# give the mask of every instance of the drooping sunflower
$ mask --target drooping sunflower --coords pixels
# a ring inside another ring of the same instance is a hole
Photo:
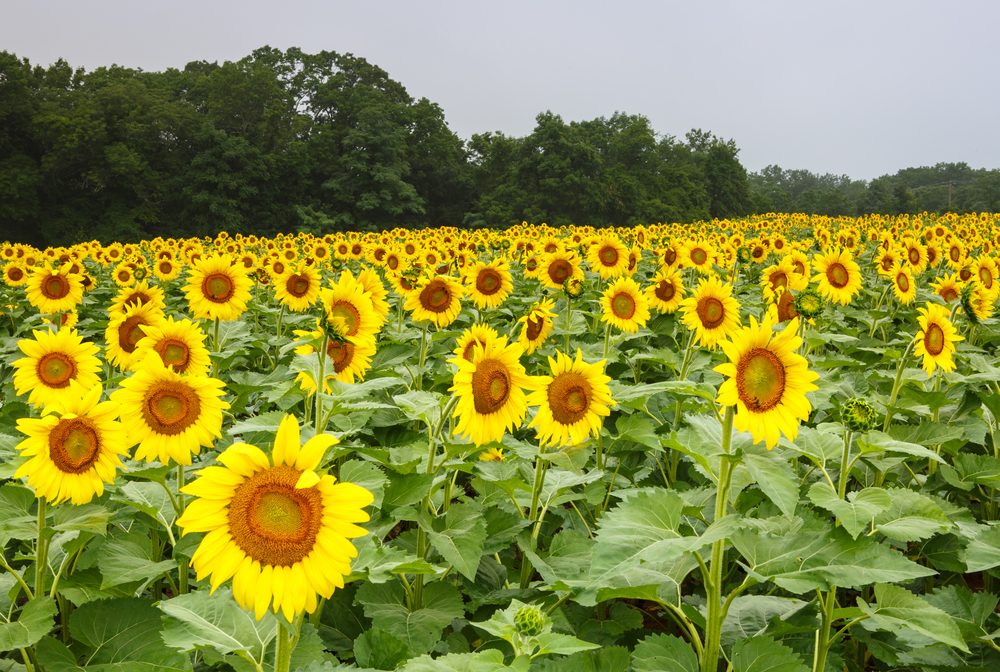
[[[956,343],[965,339],[958,334],[950,320],[950,314],[947,308],[938,304],[927,302],[923,308],[918,308],[919,316],[917,320],[920,328],[915,338],[914,354],[922,359],[922,366],[929,376],[933,374],[936,367],[940,367],[942,371],[949,372],[955,370],[955,363],[953,357]]]
[[[155,327],[163,322],[163,314],[155,305],[143,303],[131,303],[126,305],[123,311],[111,313],[105,333],[106,359],[113,365],[124,371],[134,370],[141,360],[142,354],[137,351],[139,342],[145,337],[144,327]]]
[[[287,273],[274,279],[274,290],[276,299],[288,309],[294,312],[304,312],[314,305],[320,295],[321,283],[320,274],[316,268],[300,262],[297,266],[289,269]]]
[[[171,316],[158,323],[140,327],[144,335],[137,345],[135,350],[136,360],[140,362],[151,353],[156,353],[164,365],[179,373],[194,376],[207,376],[211,366],[209,350],[204,345],[206,336],[198,324],[190,320],[184,319],[176,321]]]
[[[913,302],[916,296],[916,284],[910,270],[910,266],[901,262],[897,262],[894,267],[892,276],[893,292],[897,299],[904,305],[908,305]]]
[[[332,435],[320,434],[301,445],[298,419],[288,414],[280,424],[270,456],[255,446],[237,442],[217,457],[220,465],[207,467],[181,491],[194,497],[177,522],[184,535],[197,532],[206,533],[191,559],[199,580],[209,577],[212,592],[232,577],[234,599],[245,609],[252,610],[259,621],[270,607],[276,613],[280,610],[289,621],[302,612],[313,613],[319,604],[318,597],[330,598],[336,588],[342,588],[357,551],[349,540],[365,535],[367,531],[355,524],[370,520],[364,509],[374,500],[370,491],[350,483],[337,483],[333,475],[316,473],[327,449],[337,441]]]
[[[862,286],[860,268],[847,250],[835,249],[816,256],[813,261],[813,266],[816,273],[813,280],[818,282],[818,291],[829,301],[843,305],[848,305],[856,294],[860,291]]]
[[[198,454],[202,447],[210,447],[221,435],[223,411],[230,406],[220,398],[224,391],[224,383],[217,379],[203,376],[181,375],[164,366],[160,357],[145,357],[136,372],[121,383],[121,387],[111,394],[111,400],[120,405],[122,421],[131,445],[138,444],[134,459],[150,461],[157,460],[166,465],[172,460],[181,465],[191,465],[192,455]]]
[[[122,467],[121,456],[127,454],[128,446],[122,425],[116,421],[118,406],[110,401],[100,402],[102,391],[100,383],[88,389],[73,380],[67,394],[57,403],[46,407],[41,418],[22,418],[17,421],[17,429],[27,436],[16,448],[27,459],[15,472],[14,478],[25,478],[37,495],[54,504],[68,500],[77,505],[82,505],[103,494],[105,484],[114,483],[117,469]]]
[[[806,396],[808,392],[818,389],[814,382],[819,375],[809,370],[807,360],[796,352],[802,342],[798,334],[798,318],[792,319],[779,334],[773,331],[774,324],[768,317],[760,324],[751,316],[749,325],[740,329],[720,345],[729,360],[713,369],[727,378],[719,388],[717,402],[725,406],[736,406],[734,426],[737,430],[750,432],[755,442],[764,441],[767,448],[774,448],[782,434],[792,440],[797,436],[799,422],[807,419],[812,407]]]
[[[788,290],[801,291],[808,285],[808,278],[796,273],[792,259],[788,256],[784,256],[778,263],[767,267],[762,271],[760,283],[764,299],[769,302],[773,302],[777,300],[779,292]]]
[[[454,433],[468,436],[478,446],[501,439],[505,433],[519,426],[527,413],[526,389],[530,388],[531,382],[519,360],[523,350],[518,343],[508,344],[506,337],[502,336],[473,349],[471,362],[463,357],[451,358],[450,362],[458,367],[450,389],[458,399],[454,414],[458,421]]]
[[[455,349],[453,352],[455,357],[460,357],[468,361],[472,361],[472,357],[477,347],[484,348],[487,342],[496,341],[500,336],[494,328],[484,323],[479,324],[475,324],[466,329],[457,340]]]
[[[602,312],[601,321],[627,333],[636,333],[640,327],[645,326],[650,314],[646,297],[637,283],[631,277],[621,277],[611,283],[603,293],[601,299]]]
[[[338,328],[342,336],[361,338],[375,338],[381,326],[381,321],[374,308],[371,297],[365,290],[364,286],[348,272],[342,272],[335,284],[330,287],[323,288],[320,293],[328,324]]]
[[[518,319],[522,326],[517,340],[526,354],[530,354],[542,346],[554,329],[554,320],[556,316],[554,310],[555,302],[549,298],[532,307],[528,314]]]
[[[537,276],[545,286],[551,289],[561,289],[567,281],[574,278],[582,281],[585,277],[577,256],[572,250],[558,250],[542,257],[537,270]]]
[[[50,314],[73,311],[82,300],[84,291],[80,276],[69,272],[69,264],[64,264],[60,269],[54,269],[48,265],[38,267],[29,275],[26,285],[26,294],[29,302],[41,312]]]
[[[692,295],[681,302],[682,312],[682,320],[687,327],[695,332],[697,344],[713,349],[719,341],[726,338],[741,325],[740,309],[739,304],[732,296],[732,285],[722,282],[715,276],[710,276],[702,281]]]
[[[663,267],[653,279],[653,284],[645,288],[645,293],[650,306],[662,313],[669,314],[675,312],[680,305],[685,293],[682,277],[673,268]]]
[[[231,256],[226,254],[208,256],[193,262],[188,274],[187,283],[184,288],[191,312],[196,318],[227,321],[239,318],[246,309],[251,293],[253,282],[245,268],[240,264],[234,262]]]
[[[596,436],[600,433],[604,418],[610,414],[610,407],[615,405],[608,384],[611,378],[604,374],[605,359],[590,365],[583,360],[582,352],[578,350],[575,360],[561,352],[557,352],[555,358],[548,358],[551,375],[538,376],[526,403],[539,408],[529,427],[535,427],[540,445],[575,446],[591,435]]]
[[[495,259],[488,263],[477,261],[470,266],[465,275],[465,280],[469,295],[478,309],[494,308],[502,304],[508,297],[513,288],[512,277],[507,262],[502,259]]]
[[[595,239],[588,249],[588,261],[590,268],[598,273],[602,279],[607,279],[625,274],[628,270],[629,260],[629,250],[615,235],[605,234]]]
[[[463,287],[455,278],[445,275],[439,275],[424,279],[413,292],[406,297],[405,308],[412,313],[413,319],[417,321],[431,321],[439,328],[448,326],[456,319],[461,311],[461,300],[463,293]]]
[[[100,383],[98,372],[102,364],[97,357],[98,347],[86,341],[71,327],[53,332],[42,330],[33,331],[34,339],[20,339],[17,346],[26,356],[13,362],[15,370],[13,378],[15,389],[18,395],[29,394],[28,403],[36,407],[47,406],[60,403],[65,399],[72,399],[74,393],[70,389],[71,381],[76,381],[87,390]]]

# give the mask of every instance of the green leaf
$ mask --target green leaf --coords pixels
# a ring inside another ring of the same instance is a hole
[[[37,538],[37,524],[36,515],[32,513],[35,503],[35,495],[31,489],[12,483],[8,483],[0,487],[0,546],[5,546],[10,539],[28,540]]]
[[[989,636],[985,624],[994,613],[1000,600],[997,595],[986,592],[974,592],[964,586],[952,585],[939,587],[931,593],[925,594],[924,599],[933,606],[941,609],[947,613],[954,619],[966,642]]]
[[[749,639],[742,640],[733,648],[732,659],[733,672],[809,672],[809,668],[795,651],[767,636],[760,636]]]
[[[975,535],[968,544],[963,554],[967,572],[973,572],[983,571],[1000,566],[1000,525],[994,524],[977,530]]]
[[[146,514],[165,528],[171,528],[175,522],[176,516],[175,510],[166,491],[162,485],[153,482],[129,481],[119,488],[118,492],[121,496],[121,500],[127,505]]]
[[[875,454],[884,452],[907,455],[925,459],[929,459],[944,464],[945,460],[941,456],[921,445],[896,440],[881,432],[873,431],[865,434],[857,439],[857,443],[863,455]]]
[[[637,444],[658,451],[662,450],[662,444],[660,436],[656,434],[657,425],[649,417],[637,414],[627,415],[622,414],[618,419],[616,423],[617,436],[614,445],[622,445]]]
[[[875,517],[875,528],[887,537],[896,541],[906,542],[919,541],[950,530],[952,526],[951,520],[932,499],[920,493],[903,488],[892,488],[887,491],[891,501],[889,508]]]
[[[435,659],[427,655],[412,659],[398,671],[400,672],[513,672],[514,668],[505,665],[503,654],[495,649],[473,653],[448,654]],[[523,671],[527,672],[527,667],[523,667]]]
[[[552,632],[538,634],[534,639],[540,647],[536,655],[550,654],[563,655],[568,655],[579,652],[599,648],[599,645],[581,640],[571,635]]]
[[[234,422],[229,429],[229,434],[235,437],[255,433],[266,433],[275,434],[282,420],[286,414],[282,411],[271,411]]]
[[[443,519],[439,517],[432,521],[426,514],[422,514],[420,523],[426,532],[433,548],[462,575],[471,581],[475,581],[476,574],[483,551],[486,534],[486,526],[481,505],[477,501],[473,500],[468,502],[452,504]]]
[[[561,658],[542,659],[533,661],[531,667],[532,672],[577,672],[629,672],[631,658],[628,650],[621,646],[605,646],[597,650],[585,651]]]
[[[221,588],[211,595],[208,590],[199,590],[162,601],[157,605],[163,613],[162,639],[167,646],[182,652],[188,652],[202,648],[210,648],[222,654],[240,651],[250,653],[258,662],[263,662],[262,654],[276,634],[276,621],[269,611],[261,622],[237,604],[228,588]]]
[[[814,504],[827,510],[834,514],[851,537],[856,539],[862,531],[866,530],[877,515],[889,508],[891,501],[889,494],[882,488],[870,487],[848,494],[848,501],[841,500],[827,482],[819,481],[810,488],[808,496]]]
[[[422,422],[426,425],[435,426],[439,423],[444,395],[434,392],[414,390],[403,394],[395,395],[393,399],[400,409],[408,419]]]
[[[374,497],[372,507],[377,510],[382,508],[383,494],[387,477],[378,466],[370,462],[356,459],[347,461],[341,466],[337,477],[338,481],[352,483],[363,487],[370,491]]]
[[[769,595],[742,595],[732,601],[722,628],[722,641],[725,648],[742,640],[766,634],[769,627],[775,620],[786,621],[808,610],[812,603],[798,599]],[[819,622],[812,618],[811,629],[815,629]]]
[[[408,650],[407,645],[394,635],[378,627],[373,627],[361,634],[354,642],[353,650],[357,664],[361,666],[387,670],[395,669],[408,658]]]
[[[53,529],[60,531],[73,531],[86,532],[101,536],[105,535],[111,512],[105,507],[95,504],[87,504],[82,506],[58,507],[54,516]]]
[[[403,588],[396,582],[381,584],[364,584],[358,589],[357,600],[373,623],[394,635],[406,644],[411,656],[429,652],[440,639],[443,629],[453,621],[464,614],[463,602],[458,590],[450,583],[436,582],[423,587],[423,607],[412,612],[404,603]]]
[[[101,589],[141,581],[144,585],[164,573],[176,568],[176,563],[170,560],[154,561],[152,543],[146,530],[136,527],[126,535],[107,539],[98,551],[98,564],[103,578]]]
[[[955,621],[945,612],[919,597],[900,587],[887,584],[879,584],[874,587],[875,605],[870,605],[859,598],[858,603],[863,612],[869,616],[868,621],[862,621],[862,625],[868,630],[886,630],[892,632],[903,630],[911,630],[934,640],[968,653],[969,650]]]
[[[37,642],[51,630],[57,610],[54,600],[44,595],[31,600],[26,603],[16,621],[0,624],[0,652],[10,651],[31,646]]]
[[[636,645],[633,654],[633,672],[699,672],[698,660],[690,645],[685,641],[675,636],[664,634],[658,634],[647,637]]]
[[[799,480],[796,476],[788,460],[770,451],[766,453],[758,453],[748,452],[743,455],[743,462],[750,474],[754,482],[764,493],[786,516],[790,517],[794,514],[799,498]]]
[[[86,657],[88,669],[98,669],[100,665],[116,666],[115,669],[151,672],[191,671],[191,662],[188,656],[165,646],[160,636],[161,623],[161,612],[153,606],[152,601],[138,598],[121,598],[91,602],[82,605],[71,614],[69,622],[70,634],[90,651]]]

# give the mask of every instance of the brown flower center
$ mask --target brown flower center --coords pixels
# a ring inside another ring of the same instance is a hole
[[[949,248],[949,256],[952,262],[958,262],[961,257],[961,252],[960,247],[954,246]]]
[[[613,267],[618,264],[620,255],[618,251],[615,247],[609,245],[605,245],[598,251],[598,257],[601,264],[607,267]]]
[[[785,273],[781,271],[778,271],[770,275],[769,279],[770,285],[772,290],[776,290],[781,287],[787,287],[787,277]]]
[[[897,285],[901,293],[905,293],[909,291],[910,287],[910,282],[908,276],[904,273],[899,273],[896,278]]]
[[[36,373],[40,381],[48,387],[59,389],[68,387],[70,380],[75,377],[77,370],[75,361],[68,355],[62,352],[52,352],[44,355],[39,359],[36,368]]]
[[[943,330],[940,325],[931,323],[928,327],[924,336],[924,346],[926,351],[932,356],[938,356],[945,349],[945,336]]]
[[[12,266],[7,269],[7,277],[14,282],[18,282],[24,278],[24,272],[18,266]]]
[[[190,362],[190,350],[187,344],[178,339],[170,338],[165,338],[157,343],[153,349],[160,355],[161,359],[165,366],[172,367],[176,372],[181,373],[186,371]]]
[[[529,341],[534,341],[539,338],[544,328],[546,318],[542,315],[540,315],[536,318],[533,314],[528,316],[525,325],[525,335]]]
[[[355,345],[347,341],[341,341],[334,339],[328,339],[327,353],[334,365],[334,372],[339,373],[349,366],[353,360],[355,349]]]
[[[125,320],[118,328],[118,340],[119,346],[124,352],[129,353],[134,352],[138,343],[145,335],[140,327],[148,324],[142,315],[132,315]]]
[[[978,275],[983,285],[987,289],[992,288],[994,280],[993,275],[989,268],[983,266],[978,270]]]
[[[562,285],[572,275],[573,269],[572,265],[567,260],[561,259],[556,259],[548,265],[547,272],[551,281],[558,285]]]
[[[236,488],[229,506],[228,521],[233,541],[242,551],[262,565],[281,566],[292,566],[310,554],[315,546],[324,513],[322,495],[316,487],[296,489],[295,484],[302,472],[286,465],[281,464],[253,474]]]
[[[467,361],[472,361],[476,346],[479,346],[485,349],[486,342],[473,337],[465,346],[462,353],[462,357]]]
[[[676,289],[671,281],[661,280],[657,284],[654,293],[658,299],[664,302],[668,302],[676,295]]]
[[[849,281],[849,274],[845,266],[839,262],[834,262],[827,267],[826,276],[829,284],[838,289],[842,288],[848,285]]]
[[[444,281],[438,280],[431,280],[420,293],[419,298],[420,304],[425,310],[436,313],[441,313],[447,311],[452,301],[452,293],[448,286]]]
[[[183,382],[162,381],[154,384],[146,393],[142,409],[142,413],[146,423],[155,433],[172,436],[181,433],[197,421],[201,413],[201,403],[196,391]]]
[[[777,355],[765,348],[757,347],[742,356],[737,365],[736,384],[739,398],[751,412],[764,412],[773,408],[780,402],[785,389],[785,368]]]
[[[958,292],[952,287],[945,287],[940,290],[940,295],[946,302],[950,302],[955,300],[959,298]]]
[[[548,403],[554,420],[564,425],[572,425],[585,417],[590,406],[590,399],[592,391],[590,384],[580,373],[573,371],[568,371],[556,375],[548,387],[547,394]]]
[[[502,288],[502,278],[499,272],[490,268],[485,268],[478,273],[476,279],[476,288],[479,293],[488,296],[495,294]]]
[[[353,336],[357,334],[360,328],[361,320],[361,316],[357,307],[350,302],[345,300],[337,300],[331,306],[328,311],[328,316],[331,324],[338,318],[344,322],[345,336]]]
[[[911,264],[915,265],[919,264],[921,258],[920,251],[914,247],[910,247],[908,251],[908,258]]]
[[[476,369],[472,376],[471,385],[475,410],[481,414],[493,414],[503,407],[509,396],[512,384],[510,374],[506,366],[500,361],[493,359],[485,359],[476,364]]]
[[[677,252],[674,248],[670,248],[665,251],[663,255],[663,259],[666,265],[672,265],[676,262],[677,258]]]
[[[52,300],[62,299],[68,295],[70,291],[70,285],[68,280],[65,276],[58,274],[54,274],[47,277],[42,284],[40,289],[45,298]]]
[[[228,274],[222,273],[213,273],[208,275],[203,279],[201,287],[202,293],[207,300],[217,303],[225,303],[231,299],[235,292],[235,285],[232,278]]]
[[[712,297],[704,297],[698,301],[696,308],[697,315],[703,326],[708,329],[714,329],[721,325],[725,319],[725,309],[724,305],[718,298]]]
[[[700,266],[706,263],[708,256],[707,251],[700,247],[696,247],[690,251],[690,256],[689,254],[691,260],[695,265]]]
[[[89,419],[78,417],[70,419],[62,419],[51,431],[48,438],[50,458],[57,468],[64,473],[79,474],[89,469],[99,456],[100,440],[98,434]]]
[[[292,296],[296,298],[300,298],[306,295],[310,288],[310,283],[308,277],[298,274],[291,274],[286,281],[286,291]]]
[[[625,320],[629,320],[635,315],[637,307],[634,298],[629,294],[625,292],[619,292],[612,297],[610,304],[612,312],[618,319]]]

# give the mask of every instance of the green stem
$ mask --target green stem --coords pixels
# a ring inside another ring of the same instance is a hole
[[[564,339],[564,352],[569,356],[570,338],[570,332],[572,321],[571,314],[572,316],[572,299],[567,295],[566,299],[567,303],[566,308],[565,326]]]
[[[184,594],[188,593],[189,587],[189,563],[187,558],[178,559],[178,590],[180,594]],[[177,464],[177,491],[176,496],[179,509],[179,514],[183,514],[184,504],[184,497],[182,490],[185,484],[185,469],[183,464]],[[171,533],[168,529],[168,535]]]
[[[324,431],[323,422],[322,405],[323,401],[322,396],[325,389],[326,367],[327,353],[329,342],[329,335],[324,328],[320,353],[319,354],[319,370],[318,368],[319,379],[316,386],[315,401],[315,434],[318,435]]]
[[[686,345],[678,377],[679,382],[685,380],[691,363],[693,347],[696,331],[691,331]],[[667,474],[670,480],[667,483],[668,486],[677,481],[677,472],[679,467],[680,455],[677,451],[671,450],[667,458]],[[675,403],[675,410],[672,429],[675,433],[679,428],[680,419],[682,408],[682,396],[678,394],[678,399]]]
[[[546,462],[540,454],[536,457],[534,482],[532,489],[532,496],[528,516],[528,521],[535,521],[535,527],[531,539],[531,550],[534,551],[537,540],[537,534],[542,522],[541,517],[538,517],[539,511],[539,506],[546,468]],[[529,585],[533,569],[529,559],[526,554],[522,559],[520,579],[520,587],[525,590]]]
[[[43,498],[38,498],[37,530],[38,534],[36,549],[35,584],[35,594],[43,596],[45,589],[48,547],[48,541],[45,534],[46,514],[46,500]]]
[[[832,631],[834,622],[833,614],[837,604],[837,585],[831,585],[824,598],[822,593],[818,591],[818,599],[821,615],[821,623],[815,634],[813,665],[813,672],[824,672],[830,648],[834,641],[834,635]],[[853,432],[847,430],[844,435],[838,487],[838,497],[842,500],[846,499],[847,487],[850,475],[851,461],[850,457],[853,437]],[[836,521],[835,525],[839,526],[840,522]]]
[[[24,592],[28,600],[33,599],[33,592],[24,580],[24,578],[8,564],[1,550],[0,551],[0,566],[5,570],[11,574]]]
[[[275,647],[275,672],[290,672],[291,662],[291,657],[295,647],[295,642],[290,628],[283,618],[278,618],[278,630]],[[295,630],[300,622],[296,619],[296,625],[292,626]]]
[[[892,419],[894,406],[897,400],[901,385],[903,371],[905,367],[907,359],[915,342],[911,340],[899,360],[896,373],[887,408],[882,431],[887,432]]]
[[[603,355],[603,359],[607,359],[610,347],[611,335],[611,325],[607,324],[605,329],[605,333]]]
[[[722,624],[725,617],[725,608],[722,602],[722,584],[724,573],[726,539],[720,539],[713,543],[708,567],[709,575],[706,583],[707,605],[707,613],[704,651],[701,661],[701,672],[717,672],[721,650],[721,636]],[[720,467],[713,521],[721,520],[726,514],[733,469],[730,450],[731,446],[734,415],[734,407],[728,406],[723,419]]]
[[[417,390],[422,390],[423,372],[427,351],[427,345],[428,323],[424,322],[423,324],[420,345],[418,363],[418,368],[416,376],[415,386]]]

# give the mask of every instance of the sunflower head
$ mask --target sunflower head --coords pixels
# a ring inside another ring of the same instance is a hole
[[[610,378],[604,374],[605,360],[591,364],[583,360],[582,352],[578,349],[575,360],[561,352],[548,359],[551,375],[538,377],[528,401],[529,405],[538,406],[538,411],[528,427],[535,427],[541,445],[576,446],[591,435],[596,435],[600,432],[604,418],[610,414],[610,407],[614,405],[609,386]]]
[[[582,280],[574,277],[566,280],[563,286],[564,293],[570,298],[578,298],[583,295],[584,288]]]
[[[866,400],[857,397],[846,400],[841,406],[840,413],[843,424],[850,430],[856,432],[865,432],[876,428],[881,420],[880,415],[874,407]]]
[[[822,295],[815,290],[809,288],[800,293],[795,297],[794,304],[795,310],[801,315],[806,318],[812,319],[821,314],[825,305],[825,301]]]

